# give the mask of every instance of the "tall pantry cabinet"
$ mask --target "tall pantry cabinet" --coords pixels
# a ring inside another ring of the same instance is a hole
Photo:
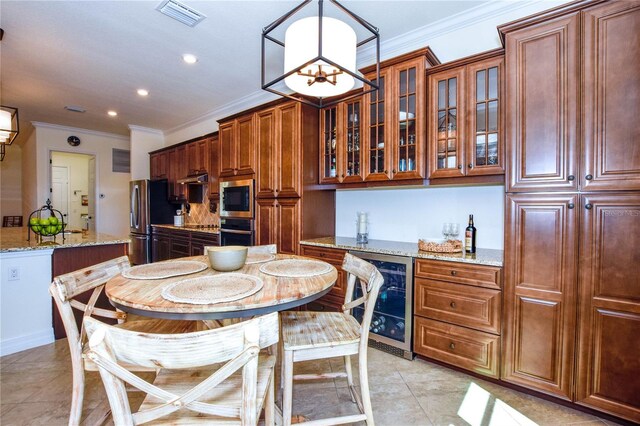
[[[640,41],[640,0],[575,2],[498,28],[504,37],[506,65],[506,164],[504,330],[501,379],[640,423],[640,273],[640,161]]]

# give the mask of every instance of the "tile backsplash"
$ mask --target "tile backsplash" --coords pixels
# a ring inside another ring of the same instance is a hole
[[[203,203],[190,203],[190,215],[186,215],[186,224],[213,225],[219,225],[219,216],[216,208],[216,213],[210,213],[210,201],[206,196]],[[204,193],[207,194],[208,190],[206,184],[204,188]]]

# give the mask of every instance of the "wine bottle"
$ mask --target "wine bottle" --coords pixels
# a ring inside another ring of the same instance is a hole
[[[475,253],[476,249],[476,229],[474,225],[473,215],[471,213],[469,216],[469,222],[468,226],[465,231],[465,251],[468,253]]]

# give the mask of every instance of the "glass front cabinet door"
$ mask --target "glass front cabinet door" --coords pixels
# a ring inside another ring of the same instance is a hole
[[[429,115],[431,124],[429,133],[430,151],[430,178],[465,176],[464,157],[464,112],[465,108],[463,94],[465,90],[465,68],[455,68],[450,70],[443,71],[429,76],[429,89],[431,110]]]
[[[503,163],[503,93],[502,84],[504,64],[504,52],[499,49],[434,68],[428,77],[429,93],[429,179],[485,175],[497,175],[504,174]]]
[[[503,100],[500,81],[502,80],[503,66],[504,61],[502,56],[468,66],[469,109],[470,113],[467,158],[467,175],[488,175],[504,173],[502,160],[503,156],[504,136],[501,127],[503,111]]]
[[[387,113],[387,95],[389,76],[388,70],[381,70],[379,79],[375,81],[375,75],[366,77],[378,85],[378,90],[369,93],[364,96],[365,116],[364,140],[366,149],[365,154],[365,171],[364,176],[366,181],[375,181],[388,180],[391,178],[388,165],[389,161],[389,132],[386,119]]]
[[[394,119],[393,128],[394,133],[393,142],[392,168],[391,173],[392,179],[425,178],[425,121],[424,117],[426,104],[425,83],[425,58],[419,58],[412,61],[394,66],[393,70],[395,81],[395,89],[393,93],[393,115]]]
[[[351,183],[362,182],[363,178],[361,139],[361,127],[362,119],[361,115],[362,105],[361,98],[354,98],[321,110],[321,136],[320,157],[321,183]]]

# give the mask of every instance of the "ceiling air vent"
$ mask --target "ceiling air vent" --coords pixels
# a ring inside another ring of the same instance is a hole
[[[165,0],[155,9],[162,13],[188,26],[193,27],[206,18],[205,15],[175,0]]]

